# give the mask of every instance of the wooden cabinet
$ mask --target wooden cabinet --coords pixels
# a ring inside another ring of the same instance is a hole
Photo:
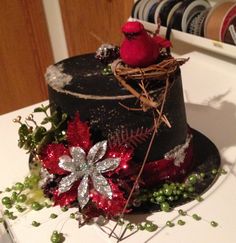
[[[0,106],[0,114],[4,113],[39,102],[43,100],[47,99],[47,89],[44,79],[44,74],[47,66],[54,62],[52,52],[44,9],[46,1],[40,0],[0,0],[0,95],[1,99]],[[103,43],[108,43],[119,44],[122,37],[120,29],[122,24],[126,21],[129,16],[133,4],[133,0],[47,0],[56,5],[60,4],[60,10],[56,8],[52,8],[50,14],[57,14],[61,11],[67,45],[70,56],[94,51]],[[57,22],[53,22],[51,26],[55,32],[57,26]],[[57,41],[54,37],[50,41]],[[54,56],[56,52],[61,50],[55,49]]]
[[[47,90],[44,79],[44,73],[47,66],[53,62],[52,52],[49,39],[45,17],[41,0],[1,0],[0,3],[0,100],[0,114],[7,112],[47,99]]]
[[[66,37],[68,48],[69,54],[70,56],[84,53],[93,52],[103,43],[110,43],[119,45],[122,37],[121,32],[121,25],[127,20],[130,15],[131,9],[134,2],[133,0],[60,0],[60,4]]]

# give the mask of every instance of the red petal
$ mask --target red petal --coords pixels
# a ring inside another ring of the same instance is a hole
[[[46,147],[43,151],[40,157],[43,167],[47,169],[51,174],[57,174],[61,175],[69,173],[65,171],[58,166],[59,158],[60,157],[63,155],[69,155],[69,150],[62,144],[50,144],[46,146]]]
[[[119,173],[120,170],[124,170],[128,169],[129,163],[129,162],[132,158],[133,150],[124,146],[119,147],[113,148],[108,150],[106,156],[108,158],[121,158],[121,160],[119,166],[112,172]]]
[[[69,205],[77,200],[77,193],[78,183],[75,183],[70,190],[66,192],[59,195],[58,194],[58,190],[55,190],[53,194],[54,194],[53,197],[54,205],[60,205],[61,207]]]
[[[108,180],[112,190],[113,195],[112,199],[109,199],[107,198],[95,191],[91,192],[90,195],[92,199],[92,201],[96,204],[97,208],[102,209],[106,214],[110,216],[114,216],[118,215],[122,212],[124,208],[126,203],[126,199],[124,198],[123,193],[119,188],[118,186],[111,182],[113,181],[109,180]]]
[[[87,153],[91,146],[89,128],[87,124],[88,123],[81,122],[78,111],[75,116],[74,120],[68,123],[67,134],[67,139],[70,146],[78,146],[85,150]]]

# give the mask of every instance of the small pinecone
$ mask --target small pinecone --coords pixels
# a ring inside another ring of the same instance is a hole
[[[119,51],[119,47],[109,44],[103,44],[97,49],[96,53],[95,58],[106,64],[112,63],[115,60],[120,57]]]

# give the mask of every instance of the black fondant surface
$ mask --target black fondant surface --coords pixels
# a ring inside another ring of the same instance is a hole
[[[153,118],[151,112],[136,111],[129,111],[120,105],[119,102],[129,107],[138,107],[139,105],[135,97],[126,98],[130,93],[121,87],[113,75],[105,76],[100,73],[105,66],[95,59],[93,54],[70,58],[63,61],[64,72],[73,76],[72,82],[61,90],[56,90],[49,86],[49,100],[58,108],[72,116],[77,110],[80,114],[81,120],[89,122],[94,140],[98,140],[107,139],[110,135],[125,129],[131,130],[135,130],[140,127],[149,128],[153,125]],[[157,137],[154,142],[148,161],[153,161],[162,158],[166,152],[185,141],[187,132],[187,128],[184,103],[182,89],[181,73],[179,69],[171,78],[172,84],[167,96],[164,112],[173,127],[169,128],[163,125],[159,129]],[[142,162],[150,140],[148,140],[136,148],[134,155],[134,160],[138,162]],[[81,98],[75,95],[66,93],[67,91],[71,92],[99,96],[99,100],[89,97]],[[152,90],[154,96],[158,95],[161,90]],[[101,96],[107,96],[111,97],[110,99],[104,98]],[[155,81],[160,84],[160,79]],[[120,96],[119,98],[114,96]]]

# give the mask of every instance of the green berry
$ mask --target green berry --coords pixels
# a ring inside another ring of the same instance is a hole
[[[174,201],[176,199],[172,196],[169,196],[168,199],[170,201]]]
[[[164,190],[164,194],[167,196],[173,195],[172,194],[173,191],[171,187],[166,187]]]
[[[192,215],[193,219],[197,220],[195,221],[200,221],[201,219],[201,217],[199,215],[195,214]]]
[[[15,190],[22,191],[24,189],[24,185],[22,183],[18,182],[17,182],[14,187]]]
[[[31,204],[31,208],[36,211],[38,211],[42,209],[42,207],[38,202],[34,202]]]
[[[202,202],[204,200],[201,196],[197,196],[196,199],[198,202]]]
[[[17,199],[17,192],[13,191],[12,194],[11,199],[14,201],[18,200]]]
[[[54,219],[58,217],[58,215],[53,213],[50,215],[51,220],[52,219]]]
[[[188,187],[188,191],[191,193],[195,191],[195,188],[193,186],[189,186],[191,187]]]
[[[126,226],[126,228],[132,231],[134,228],[134,224],[128,223]]]
[[[17,197],[17,202],[23,203],[24,202],[27,200],[27,196],[24,194],[22,194]]]
[[[61,243],[63,240],[62,234],[57,232],[58,231],[54,231],[52,235],[51,236],[51,242],[54,243]]]
[[[185,225],[185,221],[181,220],[178,220],[177,224],[178,222],[178,225],[182,226]]]
[[[75,219],[75,213],[71,213],[70,216],[71,219]]]
[[[25,211],[26,209],[27,208],[23,208],[19,205],[17,205],[14,207],[18,210],[17,211],[21,213]]]
[[[165,196],[161,195],[157,197],[156,196],[156,201],[160,203],[164,202],[165,200]]]
[[[212,172],[213,175],[217,174],[218,170],[217,172],[217,169],[213,169]]]
[[[179,215],[184,216],[188,215],[187,214],[187,212],[186,212],[181,209],[178,210]]]
[[[40,223],[36,221],[33,221],[32,224],[32,226],[36,227],[40,226]]]
[[[193,185],[196,184],[197,180],[197,177],[194,173],[192,176],[191,174],[188,178],[189,183]]]
[[[160,207],[161,205],[161,210],[165,212],[169,212],[170,210],[170,208],[169,203],[165,202],[161,203]]]
[[[151,222],[146,222],[144,226],[145,230],[149,231],[147,232],[152,232],[157,230],[158,226],[154,224]]]
[[[170,227],[174,227],[175,225],[173,222],[169,221],[167,221],[166,224],[166,226]]]
[[[211,226],[216,227],[218,226],[218,223],[214,221],[211,221],[210,225],[211,223]]]
[[[7,204],[4,206],[8,209],[11,209],[12,208],[12,204]]]
[[[68,208],[67,207],[63,207],[62,206],[61,211],[64,212],[68,211]]]
[[[221,168],[220,171],[221,174],[223,175],[227,174],[227,171],[225,169]]]
[[[145,228],[141,223],[137,225],[137,229],[142,231],[146,229]]]
[[[3,205],[7,205],[12,203],[11,199],[8,197],[3,197],[2,199],[2,203]]]

